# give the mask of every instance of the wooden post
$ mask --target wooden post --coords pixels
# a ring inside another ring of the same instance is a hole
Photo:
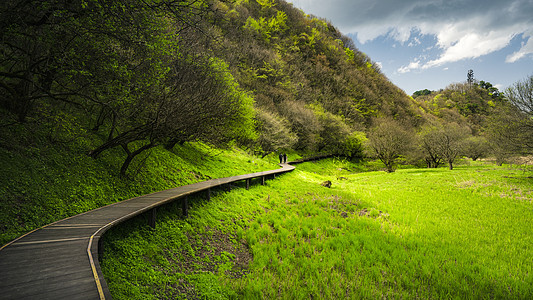
[[[156,213],[157,207],[156,209],[155,207],[150,210],[149,222],[149,226],[153,229],[155,229],[156,225]]]
[[[103,240],[103,236],[100,236],[98,240],[98,258],[100,262],[103,258],[104,246]]]
[[[265,176],[260,177],[262,178],[262,180],[261,185],[265,185]]]
[[[182,205],[182,212],[184,217],[187,217],[188,215],[188,196],[186,196],[183,198]]]
[[[246,189],[249,190],[250,186],[250,179],[246,179]]]

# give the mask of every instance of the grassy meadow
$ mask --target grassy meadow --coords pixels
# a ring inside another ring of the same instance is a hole
[[[250,190],[239,188],[229,191],[215,190],[209,203],[200,196],[193,200],[188,219],[182,219],[179,202],[159,210],[156,230],[149,229],[145,219],[139,217],[109,231],[106,235],[102,267],[114,299],[221,299],[236,298],[251,299],[382,298],[531,299],[533,295],[533,225],[533,179],[530,172],[517,167],[476,164],[459,166],[452,171],[445,169],[403,169],[391,174],[379,171],[361,171],[375,169],[376,165],[363,165],[335,159],[299,164],[295,171],[268,181],[266,187],[255,183]],[[332,188],[320,186],[326,180],[332,181]]]

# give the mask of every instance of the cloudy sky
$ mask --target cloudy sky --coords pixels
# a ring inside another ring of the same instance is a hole
[[[367,54],[372,60],[380,65],[383,72],[389,79],[409,94],[422,89],[438,90],[454,82],[462,82],[466,80],[468,70],[472,69],[477,80],[488,81],[502,90],[516,82],[533,74],[533,0],[287,0],[306,13],[327,19],[343,33],[351,37],[359,50]]]

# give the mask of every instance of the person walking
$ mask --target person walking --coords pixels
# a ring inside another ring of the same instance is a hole
[[[284,157],[282,153],[280,153],[279,156],[280,164],[283,163],[283,159]]]
[[[284,163],[287,163],[287,156],[285,152],[283,155],[283,159]]]

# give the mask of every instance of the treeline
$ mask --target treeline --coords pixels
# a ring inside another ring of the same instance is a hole
[[[533,152],[533,75],[519,82],[501,92],[489,82],[474,80],[472,76],[465,82],[452,84],[440,91],[421,90],[412,94],[418,106],[424,113],[425,123],[418,127],[403,126],[396,120],[386,119],[370,130],[367,143],[369,155],[377,157],[386,165],[387,171],[392,172],[398,163],[405,162],[422,165],[423,164],[432,169],[446,164],[451,170],[456,159],[467,156],[473,160],[489,156],[495,158],[498,164],[509,162],[516,156],[530,156]],[[469,71],[468,75],[473,76],[473,72]]]
[[[99,141],[97,146],[85,150],[95,159],[110,149],[119,148],[125,153],[120,173],[125,175],[132,161],[140,154],[154,147],[162,146],[171,149],[174,145],[192,141],[200,141],[219,147],[235,144],[264,156],[279,150],[295,149],[299,151],[331,153],[351,157],[363,157],[366,137],[377,136],[383,123],[393,122],[406,132],[427,132],[429,127],[446,127],[449,119],[462,128],[466,126],[472,136],[482,136],[484,125],[478,117],[492,111],[503,99],[471,101],[488,93],[488,88],[478,86],[460,91],[460,85],[438,95],[427,95],[414,100],[390,82],[368,56],[357,50],[352,41],[327,21],[305,14],[283,0],[124,0],[8,0],[0,2],[0,107],[3,115],[0,126],[7,127],[23,123],[45,128],[51,143],[67,142],[81,137]],[[466,101],[460,102],[456,95],[461,95]]]

